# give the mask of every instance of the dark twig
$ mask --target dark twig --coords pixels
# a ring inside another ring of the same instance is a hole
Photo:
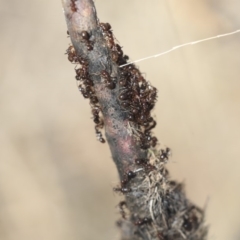
[[[115,43],[110,24],[99,23],[93,1],[89,0],[62,0],[69,34],[73,45],[68,48],[67,52],[70,62],[81,65],[76,70],[76,77],[80,91],[85,98],[89,98],[94,120],[97,137],[100,142],[105,142],[101,132],[104,125],[107,142],[110,147],[113,159],[116,164],[121,180],[120,185],[113,189],[125,195],[126,200],[121,202],[119,206],[122,217],[118,224],[122,231],[122,239],[143,239],[178,240],[182,239],[201,240],[205,239],[207,230],[203,225],[203,211],[192,204],[186,199],[182,185],[170,180],[165,166],[170,155],[170,148],[160,149],[157,143],[157,138],[152,136],[151,130],[155,127],[156,123],[150,115],[156,101],[157,93],[156,88],[152,87],[143,77],[138,69],[133,64],[120,69],[119,66],[127,62],[127,57],[123,53],[119,45]]]

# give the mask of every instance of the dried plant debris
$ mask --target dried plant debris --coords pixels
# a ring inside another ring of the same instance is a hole
[[[132,229],[134,231],[135,239],[147,239],[178,240],[187,239],[191,240],[195,239],[200,240],[206,239],[207,229],[203,224],[204,222],[204,212],[200,209],[188,201],[184,193],[183,185],[170,179],[168,172],[165,166],[167,164],[171,149],[167,148],[159,151],[155,149],[149,152],[149,158],[145,159],[135,159],[135,163],[130,170],[126,172],[124,177],[119,186],[117,186],[114,190],[123,194],[126,196],[127,200],[119,203],[119,211],[122,217],[122,219],[118,221],[118,226],[124,228],[127,223],[131,223]],[[133,208],[136,209],[136,203],[139,207],[137,212],[132,211]],[[134,206],[130,205],[134,202]]]
[[[133,63],[123,67],[120,66],[127,63],[128,57],[123,52],[114,35],[110,24],[98,22],[98,26],[102,33],[105,43],[111,54],[112,62],[120,67],[117,78],[113,78],[109,72],[103,67],[101,71],[95,74],[100,76],[106,89],[113,90],[117,93],[112,96],[116,98],[117,103],[124,118],[127,122],[127,131],[130,136],[133,136],[141,152],[145,151],[146,158],[127,159],[129,163],[128,169],[118,170],[123,172],[121,181],[118,186],[114,187],[114,191],[125,196],[125,200],[121,201],[118,206],[121,218],[118,222],[118,226],[122,229],[123,234],[122,239],[137,240],[137,239],[176,240],[202,240],[206,239],[207,229],[204,225],[204,212],[200,209],[192,204],[186,197],[184,192],[183,185],[170,179],[166,165],[171,155],[171,148],[164,148],[158,143],[158,139],[153,135],[152,130],[156,127],[156,122],[151,114],[157,100],[157,89],[150,84],[144,77],[138,68]],[[68,60],[75,65],[76,79],[78,87],[84,98],[89,99],[97,138],[102,143],[106,142],[101,133],[105,123],[104,122],[102,110],[95,92],[95,86],[88,69],[89,64],[87,58],[77,55],[72,44],[67,50]],[[91,41],[91,34],[85,30],[80,33],[81,40],[88,52],[93,50],[95,41]],[[75,5],[74,0],[72,0],[71,5],[72,11],[75,12]]]

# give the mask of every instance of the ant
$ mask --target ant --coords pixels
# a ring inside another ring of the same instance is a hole
[[[100,107],[96,106],[92,109],[93,118],[94,116],[93,120],[96,124],[100,124],[101,120],[100,122],[100,116],[99,115],[100,111]]]
[[[190,232],[193,228],[193,222],[194,220],[197,221],[197,217],[195,220],[195,218],[193,219],[184,217],[184,220],[182,226],[186,232],[187,231]]]
[[[128,172],[124,174],[124,178],[121,182],[121,186],[124,187],[125,187],[128,182],[132,179],[136,177],[136,173],[132,171],[128,171]]]
[[[106,35],[107,44],[110,49],[112,49],[115,45],[114,38],[112,33],[111,26],[109,23],[100,23],[100,26],[104,34],[105,37]]]
[[[100,23],[100,26],[104,32],[112,31],[111,30],[111,25],[108,23]]]
[[[119,58],[118,53],[116,51],[112,51],[111,53],[112,59],[114,62],[117,62]]]
[[[81,84],[80,86],[79,84],[78,89],[82,94],[84,98],[89,98],[90,96],[89,95],[82,86]]]
[[[95,128],[96,133],[97,137],[97,138],[101,143],[105,143],[105,139],[102,137],[102,133],[100,132],[98,128],[100,126],[96,125]]]
[[[117,191],[123,193],[123,194],[128,193],[132,191],[130,188],[122,187],[116,187],[118,188],[113,188],[113,190],[117,192]]]
[[[93,81],[90,79],[89,78],[88,72],[86,67],[82,67],[82,68],[75,69],[76,73],[76,77],[75,75],[76,80],[81,81],[79,80],[83,80],[86,84],[87,85],[93,86]]]
[[[119,81],[119,85],[122,87],[126,87],[128,82],[127,83],[127,79],[125,78],[121,78]]]
[[[71,44],[71,47],[70,45],[66,51],[66,54],[68,54],[68,60],[72,63],[76,63],[77,62],[77,58],[75,50],[73,46]]]
[[[147,149],[151,146],[154,146],[155,145],[156,147],[157,139],[156,137],[152,137],[150,132],[146,132],[143,134],[142,135],[140,139],[141,141],[140,147],[143,149]]]
[[[135,159],[135,163],[138,165],[144,165],[149,163],[149,159],[145,159],[139,158],[141,159]]]
[[[117,44],[116,43],[114,51],[115,50],[118,54],[119,58],[123,58],[123,54],[122,47],[121,48],[119,44]]]
[[[126,108],[130,107],[130,103],[126,101],[122,102],[120,104],[124,109],[128,109]]]
[[[117,44],[115,44],[114,37],[112,32],[111,25],[108,23],[100,23],[100,26],[103,32],[103,34],[106,40],[107,44],[107,45],[112,51],[112,57],[113,61],[117,63],[119,65],[125,64],[129,58],[128,56],[124,55],[123,56],[123,51],[122,51],[120,46]]]
[[[194,228],[195,230],[199,224],[201,220],[202,212],[201,210],[193,206],[188,211],[187,215],[184,216],[184,219],[182,225],[183,229],[187,232],[191,232]]]
[[[146,126],[144,133],[142,133],[142,135],[140,139],[141,141],[141,145],[139,146],[143,149],[146,149],[150,147],[150,146],[155,147],[157,145],[158,139],[156,137],[152,137],[151,134],[150,130],[154,128],[156,125],[156,121],[155,121],[151,118],[149,118],[148,121],[146,121],[140,124],[145,125],[145,128]],[[149,125],[149,121],[153,121],[152,125]],[[141,121],[142,119],[140,115]]]
[[[149,132],[154,128],[155,128],[157,124],[155,120],[152,119],[154,118],[150,118],[148,119],[150,123],[151,121],[152,123],[152,125],[148,126],[145,130],[145,132]]]
[[[104,124],[102,120],[99,115],[100,111],[101,111],[99,106],[95,105],[94,105],[93,109],[92,107],[93,120],[96,125],[95,127],[95,131],[97,136],[97,138],[101,143],[105,143],[105,139],[102,136],[102,134],[99,129],[103,128],[103,124]],[[90,98],[90,100],[92,104],[96,104],[97,103],[93,102],[93,98],[92,101]]]
[[[121,201],[119,204],[120,213],[121,213],[123,219],[126,219],[126,214],[124,209],[124,205],[126,209],[127,206],[126,201]]]
[[[81,57],[78,57],[78,60],[81,66],[81,68],[77,68],[77,70],[75,67],[76,77],[75,76],[76,80],[87,79],[89,77],[88,74],[88,64],[87,60]]]
[[[130,113],[128,113],[128,117],[127,115],[128,120],[133,122],[135,119],[135,118],[134,114]]]
[[[153,136],[155,137],[152,137],[152,147],[155,147],[156,146],[158,141],[157,137]]]
[[[81,36],[84,42],[86,42],[87,48],[89,51],[93,50],[93,46],[91,41],[90,40],[90,34],[86,31],[82,31],[81,34]]]
[[[91,104],[95,104],[98,103],[98,98],[95,96],[91,96],[90,98],[90,102]]]
[[[135,223],[136,226],[141,226],[145,224],[149,224],[153,221],[152,220],[151,218],[144,217],[143,219],[141,218],[138,219]]]
[[[150,93],[148,98],[149,100],[149,102],[154,103],[155,103],[155,102],[157,98],[157,89],[154,87],[152,87],[152,89]]]
[[[120,101],[131,100],[132,94],[131,90],[128,90],[121,92],[118,97],[118,98]]]
[[[135,159],[136,166],[137,165],[139,165],[143,167],[146,172],[150,172],[156,169],[156,167],[149,163],[149,159],[143,159],[139,158],[141,159]]]
[[[113,80],[112,80],[110,75],[106,70],[102,70],[100,75],[105,81],[105,83],[106,87],[112,90],[113,89],[117,86],[116,85]]]
[[[167,146],[166,150],[161,149],[160,159],[162,160],[166,160],[164,159],[168,160],[169,156],[171,153],[170,147],[169,149]]]

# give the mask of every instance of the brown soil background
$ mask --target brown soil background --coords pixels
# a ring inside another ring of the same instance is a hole
[[[118,181],[117,174],[107,144],[103,145],[96,141],[88,103],[82,97],[77,89],[74,77],[74,66],[69,63],[64,53],[70,41],[66,36],[66,26],[60,0],[46,1],[28,0],[16,1],[0,0],[0,27],[1,31],[0,44],[1,51],[0,70],[0,240],[118,240],[118,232],[114,222],[118,217],[116,206],[120,197],[113,193],[112,188]],[[185,182],[188,196],[201,207],[207,202],[207,222],[210,226],[209,240],[240,240],[240,208],[240,125],[240,67],[240,34],[228,37],[181,49],[159,58],[155,58],[138,64],[147,77],[159,90],[158,102],[154,112],[158,121],[158,125],[155,132],[161,143],[171,147],[173,154],[169,167],[172,177]],[[236,30],[239,26],[240,20],[239,13],[240,5],[238,0],[205,0],[201,1],[145,0],[96,0],[99,19],[104,22],[111,22],[116,37],[124,47],[124,51],[134,60],[167,50],[176,45]]]

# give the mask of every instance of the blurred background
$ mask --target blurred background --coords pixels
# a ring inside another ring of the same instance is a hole
[[[115,223],[119,216],[116,207],[120,197],[111,190],[119,181],[107,144],[103,145],[96,140],[88,102],[83,99],[76,86],[74,75],[74,66],[70,64],[64,54],[69,44],[69,39],[66,34],[66,25],[60,0],[31,0],[11,1],[0,0],[0,27],[1,31],[0,44],[1,51],[0,70],[0,240],[94,240],[117,240],[119,236]],[[168,165],[172,178],[185,182],[187,194],[192,201],[202,207],[207,204],[206,220],[210,227],[209,240],[240,240],[240,173],[240,53],[240,34],[231,36],[180,49],[164,56],[145,61],[138,64],[141,70],[159,91],[158,102],[154,112],[158,122],[155,132],[161,143],[172,148],[173,155]],[[133,60],[159,53],[181,44],[240,29],[239,0],[205,0],[201,1],[181,0],[130,0],[95,0],[100,21],[111,23],[115,35],[123,47],[124,52]]]

